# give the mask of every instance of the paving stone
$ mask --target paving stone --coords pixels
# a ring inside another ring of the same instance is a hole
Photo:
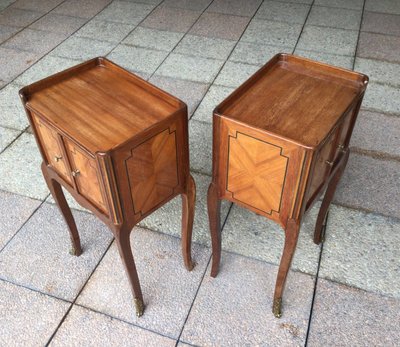
[[[190,161],[190,165],[192,170],[199,172],[204,174],[211,175],[212,171],[212,124],[200,122],[192,119],[189,123],[189,139]]]
[[[33,52],[40,54],[44,54],[50,51],[59,44],[66,38],[66,34],[62,34],[50,32],[35,30],[25,29],[20,32],[3,44],[2,46],[6,48],[20,50],[25,50]]]
[[[8,26],[0,25],[0,43],[2,43],[8,39],[20,30],[20,28],[12,27]]]
[[[32,23],[44,14],[41,12],[32,11],[28,10],[23,10],[9,7],[5,9],[0,13],[0,25],[6,25],[16,27],[23,27],[27,26]]]
[[[215,84],[220,85],[231,87],[238,87],[256,72],[260,69],[260,66],[254,65],[245,64],[233,62],[228,61],[223,67],[215,81]]]
[[[48,190],[41,173],[40,167],[42,160],[35,141],[32,135],[24,133],[9,147],[0,155],[0,189],[37,199],[43,200],[48,194]]]
[[[145,309],[144,315],[140,319],[136,317],[132,296],[126,275],[119,257],[115,242],[110,248],[79,297],[76,303],[106,314],[173,338],[177,338],[185,321],[210,256],[210,250],[196,244],[192,245],[192,256],[197,265],[191,272],[186,271],[181,255],[180,239],[139,228],[135,228],[131,240],[137,269],[139,276],[144,297]]]
[[[393,35],[400,36],[400,19],[398,15],[385,14],[381,13],[369,12],[365,11],[363,15],[363,20],[361,29],[362,31]]]
[[[0,10],[3,10],[4,9],[14,2],[16,0],[0,0]]]
[[[0,249],[2,249],[6,244],[14,235],[20,228],[23,224],[40,204],[40,201],[27,198],[17,195],[9,193],[4,191],[0,191],[0,225],[1,229],[0,238]]]
[[[155,72],[155,71],[165,58],[168,53],[163,51],[158,51],[145,48],[129,46],[125,45],[120,45],[108,55],[109,59],[118,64],[131,71],[136,72],[143,72],[149,75]]]
[[[218,73],[224,61],[206,58],[196,57],[172,53],[167,58],[159,68],[157,74],[164,76],[205,83],[211,83]]]
[[[372,82],[370,82],[367,89],[363,102],[363,107],[385,112],[396,114],[400,114],[400,89],[397,87],[387,85],[383,85]]]
[[[330,53],[340,55],[347,55],[351,56],[354,55],[357,43],[358,35],[358,31],[347,30],[336,28],[321,27],[306,25],[303,31],[297,46],[298,49],[321,52]]]
[[[296,3],[300,3],[307,4],[311,5],[312,4],[314,0],[279,0],[283,2]]]
[[[328,53],[321,52],[309,51],[298,49],[296,49],[294,54],[314,60],[326,63],[332,65],[352,70],[354,58],[351,56],[347,56],[339,55]]]
[[[264,1],[264,2],[256,13],[255,18],[262,19],[266,19],[274,21],[280,21],[292,23],[298,23],[303,24],[305,21],[310,9],[310,6],[305,4],[297,4],[280,2],[270,1]]]
[[[217,105],[221,102],[230,94],[234,91],[234,88],[214,85],[212,85],[207,93],[201,102],[195,113],[193,117],[194,120],[198,120],[203,122],[212,123],[213,111]]]
[[[286,46],[280,46],[264,45],[260,46],[259,44],[239,41],[228,60],[236,62],[241,62],[254,65],[264,65],[268,61],[275,55],[279,53],[291,53],[294,47]]]
[[[245,1],[239,0],[214,0],[211,5],[207,10],[209,12],[213,12],[233,15],[242,16],[252,17],[257,10],[262,1],[263,0],[249,0]]]
[[[49,12],[62,2],[64,1],[62,0],[18,0],[11,5],[11,8],[17,8],[26,10],[30,10],[44,12]]]
[[[204,245],[211,246],[207,206],[207,193],[209,185],[211,182],[211,177],[195,173],[192,173],[196,184],[196,194],[195,217],[193,229],[193,241]],[[177,197],[165,205],[140,222],[140,226],[144,227],[174,236],[180,237],[181,233],[181,220],[182,206],[180,197]],[[222,201],[221,210],[221,224],[225,219],[229,210],[230,202],[226,201]]]
[[[227,59],[232,50],[236,43],[236,41],[213,38],[203,37],[205,36],[186,35],[176,48],[174,49],[174,53],[186,54],[191,55],[209,58],[220,59]]]
[[[102,314],[97,313],[82,307],[74,305],[63,323],[52,340],[49,346],[62,346],[71,345],[72,340],[74,345],[97,346],[103,345],[107,341],[108,346],[152,346],[156,347],[163,346],[169,346],[174,347],[176,342],[168,338],[112,318]]]
[[[25,86],[59,72],[76,65],[82,62],[82,60],[77,60],[47,55],[46,56],[33,65],[15,80],[14,83],[19,84],[17,85]],[[17,99],[18,98],[18,108],[21,108],[21,112],[23,112],[22,105],[20,106],[21,102],[17,94],[13,96]],[[26,118],[25,112],[23,117]]]
[[[335,200],[340,203],[370,210],[387,215],[399,218],[400,214],[398,207],[400,204],[400,195],[397,190],[400,179],[400,163],[395,161],[390,161],[372,158],[368,156],[353,154],[351,153],[349,163],[337,190]]]
[[[0,126],[0,153],[20,134],[20,131],[14,130],[12,129],[4,128]]]
[[[112,239],[112,232],[94,216],[81,212],[74,211],[74,215],[81,237],[83,253],[78,257],[69,254],[70,245],[69,233],[59,211],[56,206],[44,203],[30,219],[4,249],[0,254],[0,277],[11,281],[69,301],[74,300],[108,247]]]
[[[363,8],[364,0],[315,0],[314,4],[317,5],[332,7],[344,8],[349,9],[358,10],[362,10]]]
[[[400,65],[381,61],[356,57],[354,71],[361,71],[369,76],[370,81],[379,82],[396,86],[400,86]]]
[[[387,346],[397,346],[400,336],[398,327],[400,323],[399,315],[400,305],[400,301],[391,298],[387,298],[323,280],[319,280],[314,304],[313,313],[308,342],[308,346],[323,346],[331,345],[333,340],[335,345],[340,346],[363,346],[365,345],[376,346],[382,345]]]
[[[25,70],[40,58],[40,54],[32,52],[25,52],[17,50],[0,47],[0,65],[2,68],[0,71],[0,80],[7,82],[11,81],[13,79]]]
[[[238,40],[242,34],[246,27],[249,21],[248,17],[235,16],[218,13],[207,12],[202,14],[200,18],[189,32],[191,34],[209,37],[219,38],[229,40]]]
[[[109,22],[100,20],[91,20],[84,26],[80,30],[75,33],[75,36],[97,39],[109,42],[118,43],[122,40],[135,28],[136,24],[129,24]]]
[[[276,319],[271,312],[273,293],[276,277],[277,267],[262,262],[223,252],[220,272],[216,278],[210,278],[208,268],[181,336],[181,340],[195,345],[228,346],[304,346],[305,338],[307,332],[309,313],[312,299],[314,282],[311,276],[290,272],[283,300],[283,315],[281,319]]]
[[[73,33],[83,25],[86,21],[85,19],[55,14],[56,13],[49,13],[31,25],[30,28],[45,31],[49,31],[55,33],[61,33],[69,35]]]
[[[184,33],[189,30],[199,17],[202,12],[183,9],[178,9],[165,6],[159,6],[145,19],[141,25],[145,27],[175,32],[180,32]]]
[[[279,22],[269,21],[263,20],[253,19],[247,28],[241,40],[247,42],[251,42],[261,44],[283,46],[294,46],[296,43],[302,29],[302,25]]]
[[[393,116],[388,116],[374,112],[367,111],[362,109],[358,117],[351,140],[351,146],[370,151],[377,151],[400,157],[400,118]]]
[[[189,81],[154,75],[149,81],[174,96],[177,97],[186,103],[188,107],[188,116],[190,117],[193,112],[202,99],[208,88],[208,84]]]
[[[52,11],[55,13],[67,15],[74,17],[87,18],[91,18],[99,12],[109,4],[112,0],[70,0],[65,2]]]
[[[347,29],[358,30],[360,26],[362,11],[346,9],[321,6],[313,6],[309,16],[307,20],[307,25],[323,26],[339,28],[343,29]]]
[[[141,27],[137,27],[123,42],[125,44],[148,48],[153,49],[166,51],[170,52],[174,48],[184,35],[183,33],[170,32],[162,30],[158,30]]]
[[[181,8],[198,11],[202,11],[210,4],[212,0],[198,0],[194,1],[190,0],[164,0],[163,5],[172,7]]]
[[[3,346],[37,346],[46,344],[69,308],[69,304],[42,294],[2,281],[0,281],[0,311],[3,313],[0,317],[0,324],[2,328],[2,332],[0,336],[0,344]]]
[[[387,13],[396,14],[400,14],[400,3],[396,0],[381,0],[377,2],[373,0],[366,0],[365,5],[365,10],[374,12]]]
[[[113,2],[106,8],[96,16],[96,20],[102,20],[122,23],[131,24],[137,24],[147,16],[151,12],[155,5],[136,3],[132,2],[118,1]]]
[[[93,58],[97,56],[104,56],[108,54],[116,45],[112,43],[85,38],[73,36],[71,36],[49,54],[56,56],[68,58],[73,59],[78,59],[84,60]]]
[[[341,207],[331,206],[320,268],[319,276],[328,279],[372,292],[400,298],[399,265],[400,251],[397,245],[400,240],[400,221],[394,218],[386,217],[372,213],[366,213]]]
[[[360,35],[357,52],[357,56],[365,58],[378,59],[389,61],[389,62],[400,63],[400,36],[394,36],[384,35],[372,33],[361,32]]]
[[[21,87],[15,84],[9,84],[0,90],[0,106],[1,110],[0,115],[0,125],[2,126],[19,130],[23,130],[29,125],[28,120],[20,99],[18,93],[20,88]]]

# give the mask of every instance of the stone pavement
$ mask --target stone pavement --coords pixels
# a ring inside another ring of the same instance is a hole
[[[103,345],[128,346],[399,346],[400,335],[400,0],[163,0],[112,1],[108,0],[0,0],[0,346],[99,346]],[[41,160],[18,97],[19,87],[98,55],[103,55],[184,100],[189,106],[191,165],[198,189],[193,251],[197,265],[191,274],[184,269],[180,254],[180,198],[175,199],[140,223],[131,237],[147,307],[144,316],[138,320],[134,315],[129,288],[111,234],[102,223],[73,203],[75,216],[81,233],[84,253],[79,258],[68,255],[69,243],[66,227],[39,173]],[[369,74],[370,82],[354,133],[349,164],[331,209],[326,241],[321,247],[312,243],[312,236],[316,213],[315,208],[304,221],[284,300],[284,316],[276,320],[271,313],[273,287],[283,244],[283,232],[275,224],[237,206],[223,205],[223,255],[221,272],[215,280],[209,277],[211,252],[205,199],[211,171],[211,119],[213,107],[278,52],[290,52]]]

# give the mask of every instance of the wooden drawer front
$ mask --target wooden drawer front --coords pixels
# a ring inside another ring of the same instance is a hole
[[[72,180],[69,172],[66,160],[62,149],[62,145],[57,132],[44,122],[37,116],[33,115],[33,119],[39,138],[41,144],[45,153],[48,164],[50,164],[61,177],[65,179],[68,183],[72,184]]]
[[[338,157],[342,150],[348,147],[348,141],[347,141],[350,129],[352,123],[353,113],[354,112],[350,111],[345,118],[339,130],[339,134],[337,142],[337,147],[335,159]]]
[[[83,150],[70,141],[65,139],[66,148],[70,161],[71,167],[76,184],[79,193],[94,204],[98,208],[104,212],[107,210],[101,187],[101,178],[96,164],[96,160]]]

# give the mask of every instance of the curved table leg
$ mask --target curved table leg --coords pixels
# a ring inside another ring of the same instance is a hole
[[[194,264],[191,257],[191,249],[192,233],[194,217],[195,209],[196,189],[195,182],[192,176],[190,174],[189,177],[186,193],[182,194],[182,229],[181,233],[182,237],[182,253],[184,261],[185,266],[189,272],[194,268]]]
[[[210,230],[212,242],[212,263],[211,276],[215,278],[218,273],[221,256],[221,241],[220,218],[220,206],[221,204],[215,184],[211,183],[208,190],[208,210]]]

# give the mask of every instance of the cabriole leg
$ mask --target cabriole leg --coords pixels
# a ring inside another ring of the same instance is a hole
[[[189,176],[186,193],[182,194],[182,245],[182,253],[184,261],[185,266],[189,272],[194,268],[194,264],[191,257],[191,249],[192,233],[194,217],[195,209],[196,189],[195,182],[192,176],[190,174]]]
[[[212,243],[212,263],[211,276],[214,277],[218,274],[220,262],[221,254],[221,241],[220,218],[220,201],[215,184],[211,183],[208,190],[208,209],[209,221]]]

